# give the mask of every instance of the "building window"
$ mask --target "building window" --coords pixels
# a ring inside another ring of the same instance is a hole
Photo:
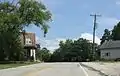
[[[105,52],[105,56],[110,56],[110,52],[106,53]]]
[[[32,42],[30,38],[26,38],[26,44],[28,45],[32,44]]]
[[[30,40],[29,43],[32,43]]]

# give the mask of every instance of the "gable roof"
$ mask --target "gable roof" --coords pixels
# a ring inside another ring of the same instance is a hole
[[[120,40],[115,41],[109,40],[111,41],[106,41],[101,45],[99,49],[111,49],[116,48],[120,48]]]

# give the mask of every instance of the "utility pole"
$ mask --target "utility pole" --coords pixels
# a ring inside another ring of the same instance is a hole
[[[95,58],[95,35],[97,23],[96,24],[97,18],[98,17],[102,16],[101,15],[93,14],[89,15],[94,17],[94,21],[93,32],[93,41],[92,52],[93,56],[92,54],[94,60]]]

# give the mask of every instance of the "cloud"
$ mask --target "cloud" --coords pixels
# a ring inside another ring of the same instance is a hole
[[[82,33],[80,37],[81,38],[83,38],[89,40],[91,42],[93,42],[93,35],[89,33]],[[95,43],[100,44],[100,38],[96,36],[95,37]]]
[[[45,47],[51,51],[52,53],[55,49],[59,48],[59,42],[61,41],[65,41],[67,39],[61,38],[51,39],[47,40],[49,39],[40,39],[40,38],[36,36],[36,39],[37,43],[40,43],[41,48]]]
[[[55,49],[59,48],[59,42],[61,41],[65,41],[67,39],[63,38],[49,39],[41,39],[38,37],[36,37],[36,40],[38,44],[39,42],[42,48],[45,47],[51,51],[52,53]],[[77,40],[79,38],[83,38],[91,41],[89,42],[92,42],[93,38],[92,34],[88,33],[82,33],[80,37],[71,39],[73,40]],[[100,44],[100,40],[96,35],[95,39],[96,37],[95,42],[98,44]]]
[[[40,39],[37,35],[36,38],[36,44],[40,44]]]

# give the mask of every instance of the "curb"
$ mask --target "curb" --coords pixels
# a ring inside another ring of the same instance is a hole
[[[94,68],[84,64],[80,63],[78,63],[82,66],[88,68],[99,73],[100,75],[105,76],[109,76],[108,74],[104,74],[106,73],[100,70],[98,70]]]

